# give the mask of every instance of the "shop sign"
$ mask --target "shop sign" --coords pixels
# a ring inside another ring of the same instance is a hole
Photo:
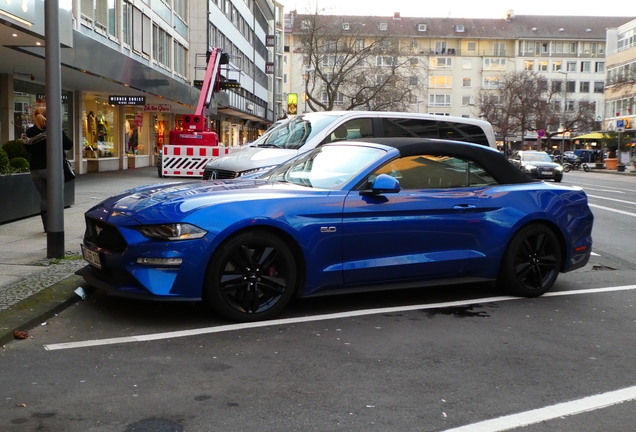
[[[274,47],[275,45],[275,36],[273,35],[266,35],[266,47]]]
[[[139,128],[141,128],[143,125],[143,114],[141,113],[137,113],[135,116],[135,126]]]
[[[144,108],[144,112],[161,112],[170,113],[171,111],[171,105],[169,104],[145,104]]]
[[[45,94],[36,94],[36,99],[38,100],[45,101]],[[69,97],[68,99],[68,94],[62,94],[62,103],[68,103]]]
[[[266,62],[266,74],[274,74],[274,62]]]
[[[145,96],[119,95],[121,96],[115,95],[108,95],[108,103],[111,105],[145,105]]]

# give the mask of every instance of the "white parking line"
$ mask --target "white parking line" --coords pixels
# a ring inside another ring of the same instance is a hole
[[[633,217],[636,217],[636,213],[624,211],[607,207],[602,206],[589,203],[588,202],[588,206],[593,208],[597,208],[608,211],[616,213]]]
[[[623,200],[619,199],[593,195],[588,194],[587,196],[590,197],[598,199],[610,200],[611,201],[629,204],[636,205],[636,202],[632,201]]]
[[[587,412],[607,407],[636,399],[636,386],[626,388],[571,401],[511,415],[446,430],[445,432],[496,432],[505,431],[526,426],[553,419]]]
[[[92,340],[44,345],[45,349],[50,351],[126,343],[170,339],[199,335],[273,326],[347,318],[379,314],[403,312],[415,310],[422,310],[494,302],[517,300],[521,298],[508,296],[498,296],[471,300],[395,307],[370,309],[329,314],[248,323],[236,324],[178,331],[114,338]],[[620,291],[636,289],[636,284],[627,286],[611,287],[546,293],[542,297],[566,296],[582,294],[590,294],[604,292]]]

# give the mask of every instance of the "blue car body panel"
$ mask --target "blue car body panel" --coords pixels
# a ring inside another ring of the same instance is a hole
[[[162,299],[201,300],[208,265],[219,245],[237,232],[258,227],[276,232],[298,250],[305,277],[298,295],[308,296],[376,286],[426,285],[427,281],[435,282],[493,280],[497,278],[501,261],[507,246],[515,232],[528,223],[538,221],[556,228],[563,246],[564,264],[561,271],[569,271],[586,264],[591,250],[593,217],[587,204],[587,198],[582,189],[538,182],[446,189],[404,190],[394,193],[375,195],[361,194],[356,186],[370,171],[365,169],[335,191],[256,179],[173,183],[140,187],[107,199],[86,212],[87,231],[83,246],[99,254],[102,270],[92,265],[80,271],[87,281],[116,295]],[[147,238],[137,229],[142,226],[176,222],[187,223],[206,230],[205,237],[190,240],[172,241]],[[120,233],[119,247],[102,247],[92,241],[87,232],[96,228]],[[180,266],[151,266],[137,263],[142,258],[182,258]],[[396,156],[395,149],[389,149],[378,165]]]

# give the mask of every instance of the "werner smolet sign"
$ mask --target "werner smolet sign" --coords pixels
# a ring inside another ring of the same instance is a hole
[[[144,112],[167,112],[167,113],[171,112],[171,105],[167,104],[146,104],[144,107]]]

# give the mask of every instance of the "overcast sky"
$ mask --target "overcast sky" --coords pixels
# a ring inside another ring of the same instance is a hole
[[[424,0],[278,0],[284,4],[286,12],[296,9],[300,13],[307,12],[307,5],[318,5],[320,9],[324,9],[327,14],[392,16],[395,11],[406,17],[440,17],[473,18],[503,18],[506,10],[513,10],[515,14],[526,15],[615,16],[636,17],[636,2],[632,1],[622,2],[596,2],[583,0],[579,2],[546,0],[526,0],[522,1],[512,0],[440,0],[436,1]]]

